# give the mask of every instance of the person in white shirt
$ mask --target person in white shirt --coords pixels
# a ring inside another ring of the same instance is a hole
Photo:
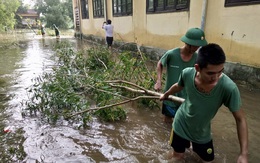
[[[114,29],[113,25],[111,25],[112,22],[109,18],[107,21],[103,23],[102,27],[106,32],[106,40],[108,47],[109,48],[111,49],[112,48],[113,38],[113,29]]]

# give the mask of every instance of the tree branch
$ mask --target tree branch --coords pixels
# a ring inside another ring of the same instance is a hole
[[[96,111],[98,110],[112,107],[125,104],[131,102],[141,99],[159,99],[159,97],[157,96],[140,96],[127,100],[117,103],[109,105],[107,105],[99,107],[92,108],[88,109],[78,112],[76,112],[76,113],[66,117],[64,118],[67,119],[80,114],[92,111]]]
[[[125,89],[132,92],[137,93],[143,94],[157,96],[159,97],[163,94],[158,92],[157,92],[149,90],[148,90],[133,83],[127,81],[119,80],[116,80],[112,81],[107,81],[105,82],[112,83],[124,83],[138,88],[142,90],[139,90],[135,89],[125,86],[110,84],[112,87],[121,88]],[[176,96],[170,95],[168,98],[168,100],[176,102],[181,103],[185,100],[184,99]]]
[[[124,83],[132,86],[140,89],[146,91],[146,89],[131,82],[126,81],[122,80],[113,80],[111,81],[103,81],[106,83]]]
[[[152,91],[148,90],[145,89],[130,82],[118,80],[112,82],[116,83],[126,83],[133,86],[144,89],[145,90],[139,90],[135,89],[125,86],[115,85],[113,84],[108,84],[112,87],[120,88],[125,89],[131,92],[143,94],[150,95],[148,96],[140,96],[123,101],[118,103],[107,105],[105,106],[92,108],[84,110],[80,112],[76,112],[76,113],[65,118],[70,118],[77,115],[87,112],[103,109],[124,104],[141,99],[159,99],[162,94],[162,93]],[[185,100],[184,99],[176,96],[170,95],[168,98],[168,100],[177,102],[181,103]],[[110,83],[109,82],[109,81],[106,82]],[[111,82],[113,81],[110,81]]]

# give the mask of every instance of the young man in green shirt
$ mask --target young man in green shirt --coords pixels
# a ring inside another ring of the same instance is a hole
[[[185,44],[183,47],[177,48],[172,49],[167,51],[158,62],[157,65],[157,80],[154,89],[158,91],[161,90],[161,85],[163,68],[165,67],[166,69],[166,83],[164,91],[168,90],[171,86],[172,85],[177,82],[180,74],[183,69],[187,67],[193,67],[195,63],[197,55],[196,50],[201,46],[203,46],[207,44],[204,33],[201,29],[197,28],[190,28],[186,33],[181,39]],[[178,108],[180,104],[170,101],[165,100],[163,103],[162,109],[162,113],[164,116],[164,122],[168,123],[172,123],[175,113]],[[185,93],[184,91],[177,93],[173,95],[180,97],[185,98]]]
[[[171,144],[174,150],[173,155],[174,159],[182,159],[185,149],[190,146],[190,142],[192,143],[193,151],[197,153],[204,162],[210,162],[214,160],[214,151],[211,133],[211,121],[216,114],[219,108],[224,104],[230,111],[235,119],[240,146],[240,153],[237,160],[237,163],[248,163],[248,132],[246,120],[243,112],[241,108],[241,100],[239,91],[237,86],[228,76],[223,73],[225,60],[226,59],[225,54],[221,47],[216,44],[208,44],[200,49],[198,55],[196,63],[194,68],[187,68],[183,70],[179,78],[178,82],[171,86],[169,90],[159,98],[164,101],[170,95],[184,89],[186,92],[186,98],[177,111],[172,127],[174,132]]]

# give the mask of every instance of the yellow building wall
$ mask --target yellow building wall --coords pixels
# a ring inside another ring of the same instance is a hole
[[[174,47],[183,45],[184,44],[180,41],[180,37],[185,34],[188,28],[195,27],[200,27],[200,23],[202,8],[202,1],[198,1],[196,4],[193,0],[190,5],[194,7],[194,15],[191,19],[189,12],[180,12],[148,14],[146,12],[146,0],[140,0],[138,1],[133,1],[133,15],[124,17],[114,17],[115,39],[118,39],[122,41],[129,42],[134,42],[140,45],[148,46],[152,46],[157,48],[168,49],[174,48]]]
[[[190,7],[189,11],[185,11],[166,13],[156,13],[154,14],[146,13],[146,0],[133,0],[133,14],[130,16],[113,17],[112,0],[107,0],[103,2],[107,6],[104,18],[93,18],[92,0],[89,0],[89,19],[81,20],[81,25],[82,33],[86,35],[93,35],[105,38],[105,32],[101,27],[106,18],[111,19],[114,26],[114,41],[134,42],[140,45],[164,49],[169,49],[183,45],[180,39],[190,27],[201,27],[204,0],[190,0]],[[225,0],[207,0],[205,23],[205,32],[207,41],[213,43],[217,43],[221,45],[225,51],[227,56],[227,61],[232,62],[236,62],[252,66],[260,67],[260,4],[231,7],[224,7]]]
[[[214,42],[220,44],[223,48],[227,55],[227,60],[229,61],[236,62],[248,65],[260,67],[260,8],[260,4],[250,5],[244,6],[228,7],[224,7],[224,0],[209,0],[208,5],[205,29],[207,38],[210,42]]]

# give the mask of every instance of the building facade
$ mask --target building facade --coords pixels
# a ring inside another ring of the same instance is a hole
[[[184,44],[179,39],[190,27],[197,27],[201,28],[205,31],[206,39],[211,43],[216,43],[222,46],[226,53],[228,62],[258,68],[260,67],[260,0],[72,0],[74,9],[75,30],[85,36],[92,35],[92,36],[104,38],[105,34],[101,27],[105,20],[111,19],[114,26],[114,38],[116,41],[129,42],[133,42],[141,46],[145,46],[162,49],[170,49]],[[259,75],[256,80],[260,80]]]
[[[36,11],[32,9],[28,9],[25,13],[16,13],[20,16],[22,20],[21,22],[21,26],[25,28],[29,26],[29,27],[33,28],[37,28],[38,26],[37,27],[37,22],[39,19],[39,15]]]

